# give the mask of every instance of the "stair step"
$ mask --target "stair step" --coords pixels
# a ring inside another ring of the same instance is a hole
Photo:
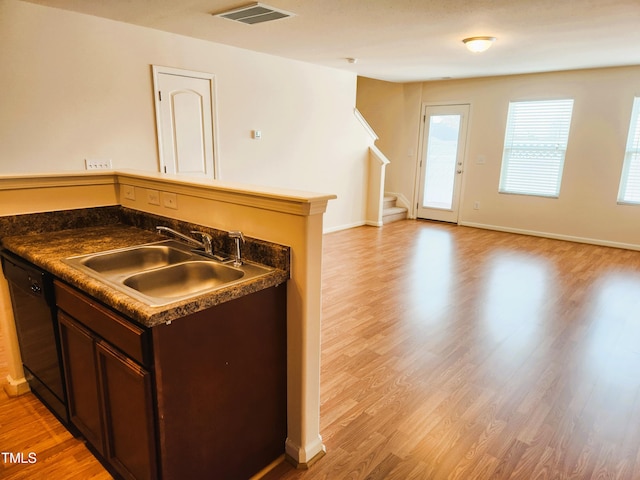
[[[387,208],[383,210],[383,214],[382,218],[383,224],[387,224],[393,222],[406,219],[407,217],[407,209],[403,207],[390,207],[392,208]]]
[[[386,209],[391,208],[396,206],[397,197],[395,196],[385,196],[383,199],[383,210]]]

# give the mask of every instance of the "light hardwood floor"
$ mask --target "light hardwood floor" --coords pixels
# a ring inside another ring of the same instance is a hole
[[[640,253],[419,221],[406,221],[375,228],[361,228],[326,235],[323,269],[323,318],[321,430],[328,454],[307,472],[297,472],[282,464],[267,479],[548,479],[640,479]]]
[[[58,480],[107,480],[112,478],[85,446],[83,442],[73,437],[42,404],[35,396],[30,393],[14,398],[9,398],[2,387],[8,373],[3,333],[0,329],[0,480],[37,480],[41,479]]]
[[[402,221],[379,228],[361,227],[324,236],[321,403],[321,430],[328,454],[307,471],[297,471],[284,462],[267,475],[266,480],[367,479],[640,479],[640,252],[564,242],[420,221]],[[50,465],[46,475],[55,478],[105,478],[101,467],[31,398],[7,399],[0,394],[0,451],[29,451],[46,442],[35,465],[0,467],[0,478],[38,478],[39,470],[28,470]],[[69,457],[78,458],[79,466],[70,466]],[[6,422],[15,415],[23,421]]]

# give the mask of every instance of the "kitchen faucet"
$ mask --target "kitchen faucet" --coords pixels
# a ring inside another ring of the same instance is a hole
[[[164,226],[157,226],[156,228],[159,232],[162,231],[170,233],[188,242],[190,242],[204,249],[204,252],[209,255],[213,255],[212,236],[204,232],[198,231],[191,231],[191,234],[198,235],[202,238],[202,242],[193,238],[176,231],[168,227]]]
[[[229,231],[229,237],[235,239],[236,256],[232,266],[238,267],[243,264],[241,257],[240,243],[242,240],[243,244],[245,240],[241,231]]]

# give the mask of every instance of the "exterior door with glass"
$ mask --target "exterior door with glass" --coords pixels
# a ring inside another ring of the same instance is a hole
[[[423,130],[419,174],[419,182],[417,208],[416,217],[421,218],[457,223],[463,172],[469,105],[461,105],[433,106],[425,105],[423,111]]]

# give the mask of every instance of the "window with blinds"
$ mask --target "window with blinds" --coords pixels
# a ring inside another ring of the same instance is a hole
[[[635,97],[632,112],[623,167],[618,198],[618,201],[622,203],[640,203],[640,97]]]
[[[573,99],[560,99],[562,100],[510,102],[509,107],[499,188],[500,193],[508,193],[554,197],[559,197],[560,188],[573,107]]]

